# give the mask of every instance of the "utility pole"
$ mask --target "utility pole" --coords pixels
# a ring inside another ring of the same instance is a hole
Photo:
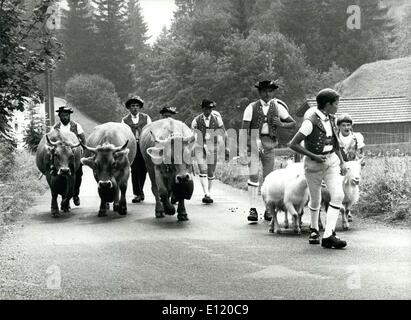
[[[46,122],[47,127],[52,127],[55,123],[54,93],[53,80],[53,63],[49,61],[46,62],[45,79],[45,83],[46,87],[45,94],[45,110],[48,115]],[[47,12],[50,15],[46,22],[44,27],[45,33],[48,39],[47,46],[46,50],[51,50],[51,45],[50,39],[52,35],[52,31],[60,28],[59,5],[58,3],[54,3],[52,6],[48,7]]]

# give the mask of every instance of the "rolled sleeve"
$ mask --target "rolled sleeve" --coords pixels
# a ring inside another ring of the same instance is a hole
[[[243,121],[250,121],[252,120],[252,116],[253,110],[252,104],[249,104],[246,108],[243,115]]]
[[[365,147],[364,138],[362,134],[360,133],[354,133],[355,136],[357,140],[357,148],[360,149]]]
[[[313,126],[311,121],[309,120],[304,120],[299,130],[299,132],[303,134],[305,136],[307,136],[311,134],[313,130]]]

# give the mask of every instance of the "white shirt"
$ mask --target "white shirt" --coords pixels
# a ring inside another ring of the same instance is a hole
[[[324,128],[326,132],[326,136],[328,137],[332,137],[332,129],[330,120],[328,116],[327,116],[323,113],[317,108],[315,108],[315,113],[319,116]],[[307,119],[305,120],[304,120],[299,130],[300,134],[301,133],[305,136],[307,136],[311,134],[313,130],[313,125],[311,121]],[[325,145],[323,151],[324,152],[330,151],[333,149],[333,145]]]
[[[70,129],[70,121],[67,125],[63,125],[63,123],[61,123],[60,128],[61,131],[64,132],[68,132],[72,131]],[[76,124],[77,128],[77,132],[79,136],[81,134],[84,133],[84,131],[79,123],[72,121]]]
[[[287,119],[290,115],[286,108],[281,104],[285,102],[278,99],[273,99],[266,103],[262,100],[260,98],[260,100],[262,107],[263,114],[266,116],[268,112],[270,104],[271,103],[275,103],[277,107],[278,113],[279,118],[283,120]],[[250,103],[246,108],[244,112],[243,119],[243,121],[250,121],[252,120],[253,108],[253,104],[255,103]],[[268,123],[265,122],[262,127],[261,134],[269,134],[269,130]],[[282,103],[277,103],[277,101],[279,101]]]
[[[357,132],[353,133],[352,132],[347,136],[343,136],[341,132],[339,134],[339,139],[342,147],[345,148],[349,147],[351,145],[355,135],[355,137],[357,141],[357,148],[360,149],[364,147],[365,146],[364,142],[364,138],[362,134]]]

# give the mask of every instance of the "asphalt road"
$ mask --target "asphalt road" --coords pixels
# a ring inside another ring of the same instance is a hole
[[[81,206],[73,208],[71,213],[57,219],[50,216],[50,196],[48,192],[36,202],[0,240],[0,298],[5,299],[291,299],[411,299],[411,231],[407,229],[398,230],[357,219],[352,223],[352,229],[338,234],[349,243],[345,250],[331,250],[308,244],[307,217],[303,235],[295,235],[289,230],[277,236],[268,232],[268,223],[261,220],[258,224],[250,225],[246,220],[248,205],[247,193],[216,182],[213,196],[215,203],[211,205],[201,205],[201,187],[196,177],[195,193],[186,206],[190,221],[178,222],[175,215],[159,219],[154,218],[154,199],[151,193],[149,179],[146,188],[146,201],[141,204],[131,204],[131,188],[128,189],[128,215],[124,217],[112,212],[105,218],[97,218],[99,202],[95,182],[89,169],[85,168],[81,196]],[[263,206],[261,201],[257,209],[262,213]]]

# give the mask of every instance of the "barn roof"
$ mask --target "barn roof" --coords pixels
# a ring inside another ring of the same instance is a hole
[[[351,115],[355,124],[385,123],[396,122],[411,122],[411,104],[407,97],[374,97],[372,98],[340,98],[338,114],[347,113]],[[303,117],[305,112],[311,107],[316,107],[317,105],[315,99],[307,99],[305,103],[297,110],[297,116]]]

